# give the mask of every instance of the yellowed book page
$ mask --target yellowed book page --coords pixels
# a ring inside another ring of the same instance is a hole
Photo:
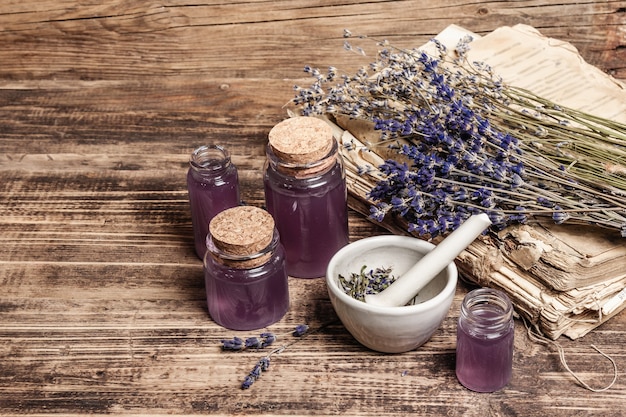
[[[491,65],[506,83],[529,90],[560,105],[576,109],[604,118],[626,123],[626,85],[584,61],[574,46],[564,41],[546,37],[530,26],[520,24],[512,27],[501,27],[483,37],[475,39],[470,46],[469,59],[473,61],[482,61]]]

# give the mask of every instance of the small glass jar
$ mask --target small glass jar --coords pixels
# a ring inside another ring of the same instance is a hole
[[[514,341],[513,307],[507,295],[503,292],[495,289],[486,288],[474,289],[466,295],[461,305],[461,310],[457,330],[456,367],[456,374],[460,383],[470,390],[478,392],[493,392],[501,389],[507,385],[511,378]]]
[[[286,268],[289,276],[301,278],[323,277],[331,257],[349,241],[348,224],[347,190],[344,169],[337,142],[334,138],[331,127],[322,120],[311,117],[294,117],[283,121],[273,127],[269,134],[269,142],[266,149],[267,158],[264,177],[265,200],[267,209],[274,217],[286,252]]]
[[[206,250],[206,238],[210,220],[218,213],[227,208],[237,206],[240,202],[240,198],[238,182],[238,175],[236,167],[231,161],[229,151],[219,146],[212,145],[208,146],[201,146],[192,152],[189,162],[190,167],[187,176],[187,182],[193,229],[195,250],[198,257],[203,260]]]
[[[285,269],[284,251],[273,219],[269,213],[260,208],[248,206],[238,206],[219,213],[210,222],[206,245],[207,249],[204,261],[205,281],[208,311],[212,319],[221,326],[234,330],[251,330],[265,327],[281,319],[289,308],[288,278]]]

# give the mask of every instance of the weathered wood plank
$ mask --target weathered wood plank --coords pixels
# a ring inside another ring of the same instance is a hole
[[[548,3],[539,1],[483,2],[448,1],[437,4],[421,1],[330,2],[313,5],[304,1],[255,2],[186,4],[118,1],[78,7],[72,2],[45,1],[37,2],[37,7],[4,3],[0,8],[0,22],[4,47],[0,57],[5,56],[0,73],[2,78],[87,80],[141,78],[156,76],[185,75],[199,77],[293,78],[305,64],[325,66],[347,61],[358,62],[341,51],[343,28],[391,39],[402,46],[419,46],[451,23],[461,24],[478,33],[485,33],[499,26],[525,23],[533,25],[546,35],[570,40],[591,63],[624,78],[625,39],[618,29],[625,21],[624,1],[597,1]],[[604,33],[610,28],[610,37]]]

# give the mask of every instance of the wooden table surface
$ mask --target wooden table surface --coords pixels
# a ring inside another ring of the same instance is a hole
[[[199,145],[216,142],[229,148],[240,173],[243,198],[249,205],[263,205],[262,172],[267,132],[286,115],[283,106],[293,95],[293,84],[304,81],[303,66],[352,68],[369,61],[343,50],[343,29],[389,39],[401,46],[419,46],[453,22],[483,35],[502,25],[530,24],[546,35],[572,42],[587,61],[620,79],[626,79],[626,1],[382,1],[307,1],[301,0],[228,2],[136,1],[3,0],[0,9],[0,415],[96,414],[171,415],[215,414],[296,415],[552,416],[623,415],[626,402],[626,312],[579,340],[559,339],[571,368],[593,387],[604,387],[612,379],[612,364],[592,349],[592,343],[614,359],[621,373],[611,389],[596,393],[582,388],[563,367],[555,349],[529,341],[522,324],[517,321],[513,380],[504,390],[489,394],[470,393],[457,382],[454,372],[456,318],[466,286],[461,283],[448,317],[429,342],[415,351],[395,355],[376,353],[359,345],[336,319],[323,280],[290,280],[291,306],[285,318],[268,329],[281,335],[302,322],[318,330],[273,357],[271,368],[247,391],[238,386],[263,353],[254,351],[231,353],[220,350],[220,339],[259,333],[233,332],[214,324],[206,311],[202,264],[194,255],[185,178],[190,152]],[[350,240],[387,232],[353,211],[350,215]]]

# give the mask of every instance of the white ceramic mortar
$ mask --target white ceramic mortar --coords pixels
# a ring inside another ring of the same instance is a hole
[[[457,269],[453,261],[425,287],[420,292],[416,298],[416,304],[398,307],[388,307],[373,305],[357,300],[346,294],[339,283],[339,275],[349,278],[352,273],[359,273],[363,265],[367,265],[368,269],[374,269],[380,267],[392,267],[392,275],[400,276],[414,265],[425,254],[434,248],[432,243],[406,236],[386,235],[361,239],[344,247],[333,256],[327,268],[326,281],[330,299],[338,316],[346,328],[358,342],[373,350],[389,353],[398,353],[413,350],[425,343],[439,327],[447,315],[455,293],[458,277]]]

